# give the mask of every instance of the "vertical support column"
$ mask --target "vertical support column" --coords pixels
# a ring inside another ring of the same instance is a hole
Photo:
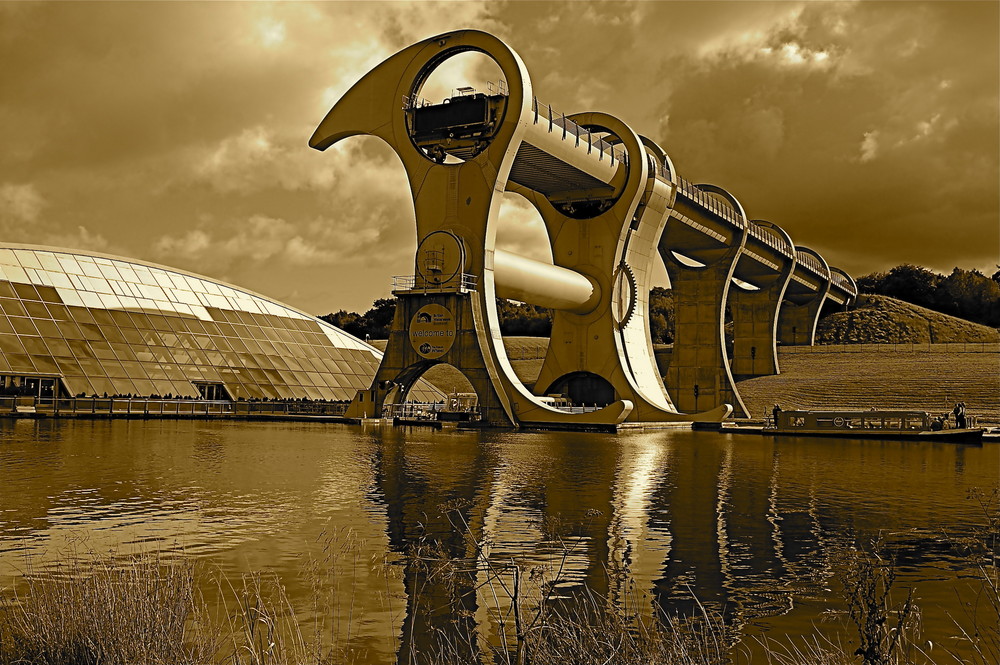
[[[813,346],[815,338],[815,332],[821,310],[827,296],[827,289],[824,289],[807,303],[797,305],[786,302],[781,308],[778,323],[778,339],[782,345],[798,345]]]
[[[734,324],[734,350],[733,373],[736,377],[747,377],[780,374],[777,352],[778,322],[783,300],[797,264],[797,257],[794,245],[789,235],[780,227],[766,220],[752,220],[751,224],[763,229],[785,242],[784,261],[777,275],[767,283],[761,283],[758,291],[753,292],[737,289],[733,291],[731,308]]]
[[[751,291],[735,288],[730,293],[730,305],[734,326],[734,340],[732,374],[737,378],[778,374],[779,370],[776,346],[777,320],[785,283],[776,283],[756,291]]]
[[[796,299],[793,304],[787,304],[781,308],[778,324],[778,340],[785,345],[800,345],[813,346],[815,338],[815,332],[819,317],[832,285],[832,273],[830,267],[820,254],[805,247],[796,248],[797,263],[802,263],[798,256],[814,257],[806,260],[818,271],[825,272],[814,296],[805,301]]]
[[[728,403],[732,405],[734,417],[747,417],[746,409],[739,396],[731,373],[724,335],[725,313],[728,292],[736,261],[742,249],[742,243],[729,249],[724,256],[712,264],[701,268],[693,268],[682,264],[675,259],[670,251],[661,252],[673,291],[675,311],[675,339],[670,363],[665,380],[668,391],[675,405],[683,412],[697,412]]]

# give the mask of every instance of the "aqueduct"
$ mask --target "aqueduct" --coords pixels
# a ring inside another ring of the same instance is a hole
[[[777,343],[811,344],[824,301],[847,305],[858,293],[853,280],[770,222],[750,219],[735,196],[715,185],[690,183],[678,174],[665,150],[615,117],[594,111],[565,116],[538,102],[522,59],[500,39],[479,30],[450,32],[419,42],[388,58],[359,81],[332,108],[311,137],[310,146],[321,151],[347,137],[364,134],[380,137],[397,153],[404,167],[414,202],[417,242],[413,275],[395,286],[396,312],[388,345],[371,387],[358,393],[348,414],[377,416],[385,403],[403,400],[417,379],[432,365],[446,361],[463,371],[478,394],[484,423],[496,426],[580,427],[643,423],[720,421],[732,414],[747,416],[733,377],[778,373]],[[497,296],[553,308],[552,336],[537,380],[531,392],[517,378],[505,352],[496,309]],[[518,192],[532,203],[544,221],[553,259],[551,265],[495,248],[500,201],[505,190]],[[428,104],[418,97],[425,80],[446,58],[476,50],[495,60],[504,81],[488,94],[465,90],[439,104]],[[662,257],[674,293],[675,341],[665,378],[657,368],[649,328],[647,303],[655,263]],[[724,333],[727,307],[732,316],[734,341],[731,354]],[[556,406],[546,394],[567,394],[576,407]]]

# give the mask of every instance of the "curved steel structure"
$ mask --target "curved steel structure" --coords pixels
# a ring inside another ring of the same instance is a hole
[[[693,185],[679,176],[665,151],[617,118],[597,112],[565,116],[538,102],[523,62],[511,48],[489,33],[467,30],[447,33],[410,46],[384,61],[351,88],[320,123],[309,144],[320,151],[347,137],[362,133],[380,137],[396,151],[407,173],[414,204],[418,245],[412,277],[398,289],[396,315],[383,362],[370,388],[359,393],[350,410],[357,415],[377,415],[385,402],[403,399],[417,378],[434,363],[447,362],[461,369],[476,388],[487,424],[502,426],[616,426],[624,421],[659,422],[720,421],[733,410],[746,415],[732,375],[777,372],[775,341],[780,301],[786,297],[816,314],[827,296],[845,304],[857,294],[852,280],[793,244],[783,230],[749,221],[738,200],[719,186]],[[553,308],[553,337],[533,392],[518,380],[504,351],[495,304],[497,295]],[[443,61],[467,50],[491,56],[502,72],[504,82],[491,94],[460,94],[439,105],[419,100],[420,87]],[[501,191],[519,192],[534,205],[545,222],[554,263],[547,264],[496,249],[495,238]],[[648,295],[657,253],[667,266],[677,306],[675,344],[665,384],[655,362],[648,324]],[[726,344],[723,317],[731,298],[738,340],[746,297],[731,289],[733,282],[755,285],[757,296],[750,308],[751,369],[741,363],[746,344],[737,341],[732,361]],[[567,393],[576,407],[557,409],[544,393]],[[756,366],[756,350],[767,346],[768,361]]]

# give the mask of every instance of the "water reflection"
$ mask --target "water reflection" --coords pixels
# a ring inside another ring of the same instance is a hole
[[[15,582],[25,553],[40,565],[90,551],[154,549],[170,556],[201,557],[232,577],[253,569],[279,574],[291,598],[307,608],[312,586],[302,574],[309,561],[336,553],[339,601],[325,608],[339,626],[354,621],[351,638],[378,663],[429,645],[435,631],[462,636],[469,651],[501,640],[499,617],[509,609],[509,597],[490,581],[512,584],[512,564],[542,581],[558,578],[560,596],[585,585],[613,602],[625,602],[633,579],[643,610],[691,611],[696,599],[718,610],[745,633],[810,634],[821,611],[843,606],[830,584],[837,548],[884,532],[900,548],[903,583],[918,586],[927,637],[949,633],[955,581],[970,571],[943,538],[967,536],[980,520],[979,507],[966,498],[969,488],[994,486],[999,468],[997,448],[870,441],[749,438],[707,432],[669,431],[612,435],[569,433],[484,433],[277,423],[205,423],[182,421],[1,421],[0,433],[0,585]],[[462,564],[447,576],[426,565],[435,556]]]

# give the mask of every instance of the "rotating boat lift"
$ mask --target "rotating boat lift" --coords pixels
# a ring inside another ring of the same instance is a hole
[[[378,416],[385,404],[401,402],[423,372],[444,361],[463,371],[477,392],[484,425],[506,427],[616,427],[624,423],[720,422],[731,414],[746,415],[736,389],[723,331],[727,295],[734,278],[766,273],[747,308],[733,306],[734,316],[748,308],[753,340],[772,360],[759,362],[761,374],[777,372],[775,340],[780,302],[796,277],[796,313],[804,320],[816,313],[828,297],[846,304],[858,291],[846,273],[795,261],[799,253],[784,232],[769,223],[750,223],[738,201],[723,189],[709,185],[694,186],[679,177],[664,150],[613,116],[597,112],[563,116],[538,103],[523,61],[504,42],[486,32],[470,30],[447,33],[412,45],[384,61],[352,87],[324,118],[309,142],[318,151],[356,134],[379,136],[398,154],[406,172],[414,203],[418,244],[412,276],[396,284],[397,303],[388,345],[371,387],[359,392],[349,408],[348,416]],[[518,380],[504,350],[496,306],[498,296],[554,309],[550,345],[532,393]],[[468,50],[484,53],[498,64],[505,82],[490,93],[461,94],[437,105],[424,103],[418,93],[429,76],[444,60]],[[504,190],[518,192],[534,205],[545,223],[553,258],[552,265],[495,248],[496,226]],[[656,365],[648,322],[648,297],[656,255],[663,256],[675,295],[677,331],[665,384]],[[566,394],[575,406],[556,405],[546,393]],[[737,361],[737,375],[755,372],[756,360],[748,371]],[[804,336],[816,328],[794,326]]]

